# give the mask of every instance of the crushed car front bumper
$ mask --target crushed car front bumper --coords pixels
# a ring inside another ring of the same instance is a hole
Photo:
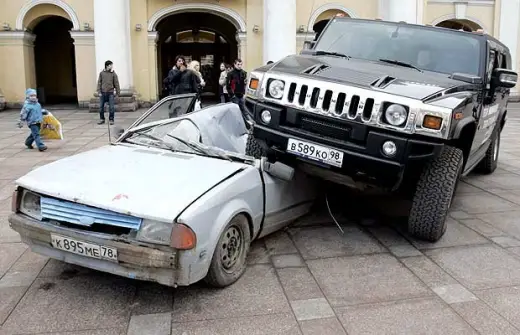
[[[255,123],[253,132],[256,139],[261,140],[281,158],[296,157],[287,153],[287,146],[290,139],[316,144],[342,152],[344,156],[342,167],[337,167],[317,164],[333,172],[350,176],[381,187],[394,188],[399,185],[407,168],[422,164],[437,155],[444,146],[443,142],[420,137],[414,137],[371,127],[364,124],[307,112],[294,108],[280,106],[248,99],[247,104],[254,117]],[[392,141],[396,147],[396,153],[391,157],[385,156],[382,150],[382,145],[388,141]],[[270,111],[271,119],[268,125],[261,118],[261,113],[266,110]],[[310,163],[316,165],[316,161],[304,160]]]
[[[65,262],[133,279],[156,282],[168,286],[176,286],[178,273],[177,266],[177,255],[174,249],[162,250],[119,240],[115,236],[104,234],[76,230],[32,219],[22,214],[14,213],[9,216],[10,227],[21,235],[22,240],[36,253]],[[51,234],[61,236],[85,243],[117,249],[117,261],[89,257],[54,248],[51,242]]]

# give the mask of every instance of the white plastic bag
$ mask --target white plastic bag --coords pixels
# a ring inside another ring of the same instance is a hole
[[[201,104],[200,100],[196,100],[194,108],[194,111],[197,111],[201,109]]]

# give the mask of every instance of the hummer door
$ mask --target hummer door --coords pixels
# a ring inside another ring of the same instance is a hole
[[[499,88],[495,88],[491,86],[493,71],[498,68],[502,57],[498,50],[490,47],[488,53],[488,59],[486,73],[486,87],[484,91],[483,104],[480,115],[477,129],[472,147],[472,151],[483,150],[487,150],[486,146],[493,133],[499,114],[500,108],[504,100],[502,97],[502,90]]]

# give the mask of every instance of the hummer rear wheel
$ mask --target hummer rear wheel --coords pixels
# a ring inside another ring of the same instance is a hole
[[[442,237],[446,230],[446,218],[450,209],[462,170],[463,166],[463,154],[462,150],[447,145],[440,154],[425,167],[418,181],[408,222],[408,229],[410,234],[417,238],[431,242],[436,242]]]
[[[498,161],[500,146],[500,131],[501,130],[497,129],[489,146],[484,157],[477,167],[478,172],[485,174],[492,174],[496,169],[498,165]]]

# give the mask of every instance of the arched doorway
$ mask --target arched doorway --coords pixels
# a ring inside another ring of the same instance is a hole
[[[73,26],[71,21],[61,16],[52,15],[50,16],[40,17],[34,25],[30,28],[36,36],[34,44],[34,57],[35,64],[36,82],[39,98],[44,104],[77,104],[77,99],[75,49],[72,39],[69,32]]]
[[[188,63],[193,60],[199,61],[201,65],[201,72],[206,83],[203,94],[206,99],[218,99],[219,86],[218,81],[220,74],[220,63],[223,62],[231,64],[238,56],[237,27],[225,18],[206,12],[188,12],[167,16],[158,23],[156,28],[159,38],[157,43],[158,71],[159,87],[162,87],[162,80],[167,76],[168,72],[173,66],[177,55],[183,55]]]
[[[435,26],[457,30],[462,30],[470,32],[473,32],[483,28],[478,24],[470,20],[466,19],[449,19],[440,22],[435,25]]]
[[[319,37],[321,33],[328,23],[333,17],[338,16],[350,17],[347,13],[341,10],[335,9],[330,9],[321,13],[316,19],[313,24],[312,28],[315,33],[315,39],[316,41]]]

